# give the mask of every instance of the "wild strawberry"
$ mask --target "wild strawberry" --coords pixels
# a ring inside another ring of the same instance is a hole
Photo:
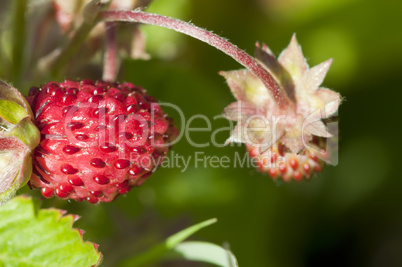
[[[276,142],[270,149],[263,151],[258,147],[254,147],[246,144],[246,148],[257,164],[259,172],[267,173],[274,179],[281,177],[283,181],[288,182],[292,180],[300,181],[304,178],[309,179],[313,173],[318,173],[321,171],[324,161],[316,156],[312,151],[306,149],[297,154],[293,153],[284,146],[281,142]],[[318,139],[313,142],[317,143],[316,148],[318,150],[319,144],[324,140]]]
[[[300,181],[303,177],[309,178],[313,172],[320,172],[323,162],[329,160],[328,151],[325,151],[326,139],[333,136],[327,131],[327,127],[323,120],[333,115],[337,110],[342,97],[337,93],[328,89],[319,87],[323,81],[332,61],[329,60],[309,69],[295,36],[294,35],[289,45],[277,59],[266,45],[261,46],[257,43],[256,50],[256,58],[266,69],[273,78],[278,87],[286,96],[290,104],[285,107],[278,105],[268,89],[255,75],[248,70],[240,70],[220,73],[225,77],[232,92],[238,101],[229,105],[223,112],[228,119],[239,122],[226,143],[235,142],[245,143],[251,157],[257,160],[260,172],[266,172],[273,177],[281,177],[285,181],[293,180]]]
[[[29,100],[36,120],[36,124],[41,133],[41,141],[34,154],[33,160],[34,166],[30,184],[31,188],[40,188],[44,197],[56,196],[67,199],[84,200],[94,203],[111,201],[120,194],[126,194],[132,187],[141,185],[152,172],[160,165],[167,154],[171,142],[177,135],[177,130],[172,122],[161,109],[154,99],[146,94],[145,90],[130,83],[111,83],[87,80],[79,81],[66,80],[60,83],[50,82],[39,88],[33,87],[30,92]]]

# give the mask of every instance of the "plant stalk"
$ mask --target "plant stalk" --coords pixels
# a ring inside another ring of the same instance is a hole
[[[114,82],[116,79],[117,74],[118,70],[118,54],[116,40],[116,36],[115,23],[111,22],[106,22],[106,34],[104,59],[103,70],[103,80],[109,82]]]
[[[106,21],[115,22],[121,21],[128,22],[134,22],[159,26],[174,30],[200,40],[220,50],[231,57],[244,66],[257,76],[261,80],[268,90],[274,100],[280,108],[286,110],[289,106],[293,106],[293,102],[289,99],[285,92],[278,84],[265,68],[251,56],[227,40],[206,30],[193,25],[189,23],[165,16],[139,11],[101,11],[99,17],[99,19]]]

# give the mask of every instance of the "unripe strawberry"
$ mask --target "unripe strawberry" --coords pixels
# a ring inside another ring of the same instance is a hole
[[[315,153],[306,149],[300,153],[296,154],[287,149],[282,143],[278,142],[270,147],[268,150],[262,151],[260,147],[254,147],[246,144],[246,147],[250,155],[256,162],[258,166],[258,170],[263,173],[268,173],[271,178],[276,179],[281,178],[283,181],[288,182],[292,180],[300,181],[304,178],[309,180],[313,173],[317,173],[321,172],[324,161],[315,155]],[[318,144],[314,146],[318,149],[319,145],[323,140],[318,139],[314,141]]]
[[[18,189],[27,183],[31,175],[32,169],[31,157],[33,149],[38,145],[40,136],[39,132],[33,123],[33,116],[30,108],[24,97],[20,94],[18,90],[0,80],[0,171],[0,205],[13,197]]]
[[[258,77],[248,70],[240,70],[221,73],[226,79],[237,101],[225,108],[224,114],[228,119],[239,122],[226,143],[234,142],[245,143],[251,157],[257,160],[261,172],[268,173],[272,178],[281,177],[285,181],[295,180],[299,181],[304,178],[309,178],[313,173],[321,170],[324,161],[328,160],[328,151],[324,151],[326,147],[325,139],[332,137],[323,120],[334,115],[338,109],[341,99],[339,94],[326,88],[320,87],[331,64],[331,59],[309,69],[295,36],[294,35],[289,45],[280,55],[277,60],[267,45],[256,45],[256,58],[273,78],[278,87],[286,96],[289,104],[285,106],[279,106],[269,90]]]
[[[162,162],[169,150],[171,141],[177,137],[177,130],[170,119],[161,109],[154,99],[146,94],[145,90],[130,83],[111,83],[87,80],[79,81],[66,80],[60,83],[50,82],[39,88],[31,88],[29,100],[36,119],[36,124],[41,133],[41,141],[34,154],[34,170],[30,182],[31,188],[40,188],[43,195],[48,198],[55,195],[65,199],[85,200],[91,203],[106,202],[112,201],[116,196],[129,192],[132,187],[141,185]]]

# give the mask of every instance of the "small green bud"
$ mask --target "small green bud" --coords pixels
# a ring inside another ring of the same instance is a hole
[[[4,203],[15,195],[16,191],[21,187],[27,183],[30,178],[32,171],[32,160],[31,156],[34,149],[39,143],[41,134],[33,122],[33,115],[28,103],[18,90],[0,80],[0,205]]]

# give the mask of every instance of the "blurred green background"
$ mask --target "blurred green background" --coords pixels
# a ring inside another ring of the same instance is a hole
[[[320,175],[307,182],[278,185],[267,176],[259,173],[253,168],[219,168],[191,166],[183,172],[178,168],[160,168],[144,185],[112,203],[96,205],[52,200],[47,200],[43,205],[63,208],[83,216],[75,225],[86,230],[85,238],[100,244],[100,249],[104,255],[104,266],[117,266],[120,259],[132,256],[186,226],[213,217],[218,218],[218,223],[196,234],[193,239],[210,241],[219,244],[228,244],[242,267],[351,266],[402,266],[402,177],[400,168],[401,146],[401,110],[402,88],[400,84],[402,57],[401,1],[328,0],[154,0],[148,11],[171,16],[192,22],[227,38],[253,55],[255,41],[266,42],[277,56],[286,46],[295,32],[311,67],[329,58],[335,59],[323,85],[341,93],[346,98],[339,110],[340,141],[338,167],[326,166]],[[187,119],[196,114],[204,115],[212,120],[212,130],[230,125],[225,119],[212,119],[235,99],[218,71],[240,69],[240,65],[220,52],[198,41],[168,30],[146,25],[147,49],[154,59],[147,61],[124,60],[120,78],[147,88],[149,93],[161,101],[173,103],[181,108]],[[201,152],[208,156],[227,156],[233,159],[236,153],[245,154],[244,146],[194,148],[184,138],[172,149],[176,154],[194,157],[194,153]],[[210,142],[211,132],[198,132],[191,135],[194,142]],[[199,264],[175,262],[165,266],[207,266]],[[226,130],[216,136],[221,143],[230,135]],[[203,120],[194,120],[192,127],[205,127]],[[178,114],[167,109],[178,122]]]

